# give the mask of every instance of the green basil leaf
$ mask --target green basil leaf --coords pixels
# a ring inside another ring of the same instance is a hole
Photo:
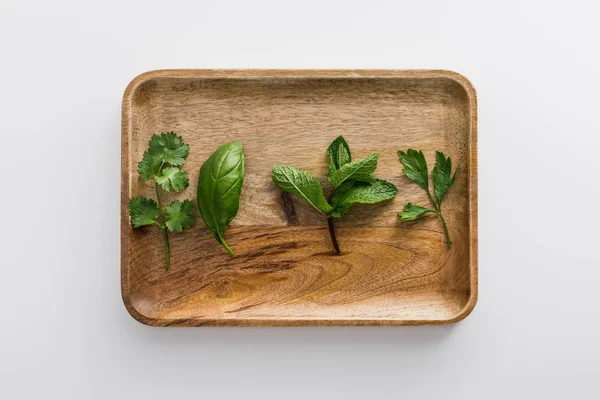
[[[324,196],[323,190],[320,184],[311,174],[306,171],[285,165],[274,165],[272,171],[272,179],[276,186],[282,190],[295,195],[305,200],[320,212],[325,215],[329,214],[333,209]]]
[[[398,193],[397,189],[394,185],[387,181],[373,178],[373,183],[356,182],[351,186],[347,188],[338,188],[331,200],[334,210],[330,215],[334,217],[341,218],[354,203],[372,204],[391,199],[395,197]]]
[[[232,256],[234,253],[225,241],[224,237],[227,227],[237,214],[239,207],[239,200],[244,177],[244,163],[243,144],[239,142],[231,142],[222,146],[213,153],[201,167],[198,183],[197,196],[198,206],[201,216],[210,232],[227,250]]]
[[[402,220],[407,221],[411,221],[416,220],[423,216],[424,214],[429,213],[435,213],[435,211],[433,210],[418,206],[411,203],[409,203],[404,206],[404,210],[398,213]]]
[[[428,173],[426,161],[422,151],[417,151],[413,149],[409,149],[406,153],[402,151],[398,151],[398,153],[400,160],[404,165],[403,171],[407,177],[408,177],[425,190],[428,190]]]
[[[379,153],[375,153],[371,155],[353,162],[348,163],[342,166],[332,174],[330,182],[333,186],[337,187],[344,182],[350,180],[359,180],[367,178],[374,172],[377,167],[377,162],[379,157]]]
[[[435,195],[438,202],[438,206],[440,206],[443,198],[447,191],[454,182],[455,181],[456,173],[452,176],[452,163],[450,157],[446,158],[442,152],[436,151],[436,164],[432,171],[432,179],[434,186]]]

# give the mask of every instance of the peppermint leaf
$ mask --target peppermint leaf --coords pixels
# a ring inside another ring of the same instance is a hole
[[[372,204],[391,199],[395,197],[398,193],[397,189],[394,185],[387,181],[374,178],[373,183],[358,182],[346,189],[342,190],[338,188],[331,200],[334,210],[331,214],[331,216],[339,218],[343,216],[354,203]]]
[[[333,186],[337,187],[344,182],[350,180],[359,180],[367,178],[374,172],[377,167],[377,162],[379,157],[379,153],[374,153],[374,154],[359,160],[345,164],[333,173],[331,177],[330,182]]]
[[[285,165],[274,165],[272,169],[272,178],[276,186],[282,190],[295,195],[305,200],[321,213],[325,215],[329,214],[333,209],[325,198],[321,185],[311,174],[306,171]]]

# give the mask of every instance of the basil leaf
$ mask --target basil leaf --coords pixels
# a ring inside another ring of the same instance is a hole
[[[345,161],[344,164],[350,162],[351,162],[351,155],[350,151],[349,146],[343,136],[338,136],[330,145],[327,150],[328,155],[330,160],[330,164],[328,174],[328,179],[329,181],[334,172],[338,170],[343,164],[340,165],[340,161]],[[344,153],[340,158],[340,149]]]
[[[374,153],[374,154],[359,160],[345,164],[333,173],[331,177],[330,182],[333,186],[337,187],[342,183],[349,180],[359,180],[367,178],[374,172],[377,167],[377,162],[379,157],[379,153]]]
[[[331,200],[334,210],[330,215],[334,217],[341,218],[354,203],[371,204],[394,198],[397,194],[397,189],[394,185],[387,181],[373,178],[373,183],[356,182],[351,186],[347,188],[338,188]]]
[[[272,169],[272,179],[276,186],[282,190],[300,197],[310,204],[320,212],[325,215],[329,214],[333,209],[324,196],[322,188],[320,184],[311,174],[306,171],[285,165],[274,165]]]
[[[454,183],[456,175],[456,170],[453,176],[451,176],[452,169],[452,165],[450,157],[446,158],[442,152],[436,151],[436,164],[432,171],[432,179],[434,186],[435,195],[438,202],[438,208],[441,204],[441,202],[445,194],[450,187]]]
[[[411,221],[416,220],[423,216],[424,214],[429,213],[435,213],[435,211],[433,210],[418,206],[411,203],[409,203],[404,206],[404,210],[398,213],[402,220],[407,221]]]
[[[428,173],[426,161],[422,151],[417,151],[413,149],[408,149],[406,153],[402,151],[398,151],[398,153],[400,160],[404,165],[403,171],[405,175],[418,184],[423,190],[428,190]]]
[[[239,199],[244,177],[244,163],[243,144],[239,142],[231,142],[222,146],[213,153],[201,167],[198,183],[197,195],[198,207],[203,220],[209,230],[233,257],[234,253],[225,241],[224,237],[227,227],[237,214],[239,207]]]

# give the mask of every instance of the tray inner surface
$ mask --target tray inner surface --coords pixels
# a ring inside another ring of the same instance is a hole
[[[199,167],[220,144],[233,140],[245,142],[246,172],[239,213],[225,236],[237,255],[232,259],[205,228],[196,209],[196,222],[192,229],[170,236],[172,270],[164,271],[164,251],[160,232],[155,226],[134,230],[123,224],[127,257],[123,280],[125,302],[133,316],[142,321],[156,325],[248,324],[261,321],[268,325],[394,323],[442,323],[456,318],[471,300],[471,217],[469,163],[471,148],[471,109],[468,91],[451,77],[403,78],[183,78],[157,76],[147,79],[133,89],[130,100],[124,164],[125,200],[139,194],[154,198],[153,185],[138,178],[137,166],[152,134],[175,130],[190,145],[191,151],[184,169],[190,173],[190,188],[179,194],[163,195],[163,202],[177,198],[195,199]],[[400,192],[395,200],[373,205],[354,205],[345,218],[336,220],[336,232],[343,254],[334,256],[325,218],[294,196],[295,218],[283,212],[280,191],[271,183],[271,166],[279,162],[310,171],[324,182],[328,164],[324,149],[337,135],[345,135],[355,159],[380,151],[379,167],[374,175],[395,183]],[[446,251],[441,224],[434,216],[412,223],[400,222],[396,214],[407,201],[429,207],[425,192],[402,175],[396,151],[409,148],[423,149],[431,171],[436,149],[449,154],[458,170],[456,182],[442,204],[453,242],[451,251]]]

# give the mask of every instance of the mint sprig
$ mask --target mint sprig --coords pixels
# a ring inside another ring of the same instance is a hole
[[[274,165],[272,171],[272,178],[276,186],[286,192],[296,195],[311,205],[322,214],[328,217],[328,225],[333,245],[336,253],[340,253],[333,224],[334,218],[342,218],[355,203],[371,204],[394,198],[397,194],[397,188],[391,183],[372,176],[377,167],[379,154],[375,153],[359,160],[352,161],[350,149],[344,138],[340,136],[330,144],[327,151],[330,161],[328,173],[328,181],[335,189],[327,200],[322,187],[316,178],[308,172],[286,165]]]

